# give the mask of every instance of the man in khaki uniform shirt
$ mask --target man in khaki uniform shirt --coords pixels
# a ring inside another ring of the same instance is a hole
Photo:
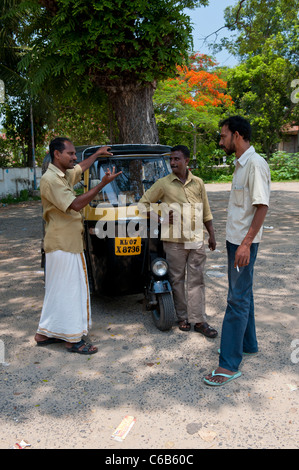
[[[190,157],[189,149],[181,144],[171,149],[170,162],[172,173],[156,181],[140,200],[139,205],[141,212],[143,205],[148,211],[150,207],[155,210],[155,202],[162,201],[160,209],[165,210],[167,220],[170,214],[170,223],[162,222],[161,229],[161,237],[169,266],[169,274],[173,292],[174,302],[179,323],[179,328],[183,331],[188,331],[192,328],[190,323],[194,323],[194,330],[214,339],[217,335],[217,331],[208,324],[205,309],[205,296],[204,269],[206,257],[203,235],[203,224],[209,233],[208,245],[211,250],[215,250],[216,245],[212,221],[212,216],[203,180],[191,174],[187,167]],[[187,282],[185,285],[185,275],[187,271]]]
[[[37,345],[42,346],[57,342],[64,341],[68,351],[83,354],[92,354],[97,352],[97,348],[84,342],[81,337],[87,334],[88,328],[91,324],[90,303],[86,265],[84,256],[83,231],[82,216],[80,212],[97,194],[104,186],[114,180],[119,173],[112,172],[108,169],[100,184],[83,194],[76,197],[73,186],[80,181],[82,173],[91,166],[100,155],[112,155],[108,150],[107,146],[99,148],[93,155],[74,166],[76,159],[75,147],[69,139],[57,137],[50,144],[50,153],[52,162],[40,180],[40,188],[45,226],[44,248],[46,255],[45,295],[41,317],[35,338]]]
[[[219,367],[203,380],[207,385],[220,386],[238,377],[242,374],[238,369],[244,354],[248,355],[257,353],[258,349],[255,326],[253,290],[253,271],[259,245],[262,235],[262,227],[268,209],[270,196],[270,171],[267,162],[258,154],[250,143],[251,129],[249,122],[239,116],[232,116],[221,123],[221,130],[220,147],[229,155],[236,153],[235,168],[230,196],[226,229],[226,241],[228,261],[228,275],[229,287],[226,310],[222,328],[219,362]]]

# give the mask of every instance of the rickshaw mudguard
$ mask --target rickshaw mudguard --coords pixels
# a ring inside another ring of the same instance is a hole
[[[155,279],[151,280],[149,288],[149,293],[154,294],[161,294],[167,292],[172,292],[172,289],[170,283],[167,279],[161,280],[153,280]]]

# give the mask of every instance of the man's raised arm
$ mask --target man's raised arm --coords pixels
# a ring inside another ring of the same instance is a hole
[[[78,163],[81,167],[82,168],[82,172],[86,171],[96,160],[99,156],[104,155],[108,155],[112,156],[114,154],[108,151],[111,147],[107,146],[102,146],[104,147],[100,147],[94,154]]]

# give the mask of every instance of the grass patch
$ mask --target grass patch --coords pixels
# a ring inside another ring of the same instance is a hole
[[[25,189],[20,191],[20,195],[16,197],[10,194],[5,197],[0,199],[0,204],[4,205],[15,204],[27,201],[40,200],[39,196],[32,195],[29,190]]]

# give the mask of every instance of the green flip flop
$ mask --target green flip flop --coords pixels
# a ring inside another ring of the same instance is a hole
[[[220,376],[225,377],[229,379],[219,383],[211,381],[206,378],[204,378],[204,383],[211,386],[220,386],[225,384],[241,376],[241,372],[239,371],[232,375],[221,373],[217,373],[214,371],[216,370],[212,371],[212,377]]]

